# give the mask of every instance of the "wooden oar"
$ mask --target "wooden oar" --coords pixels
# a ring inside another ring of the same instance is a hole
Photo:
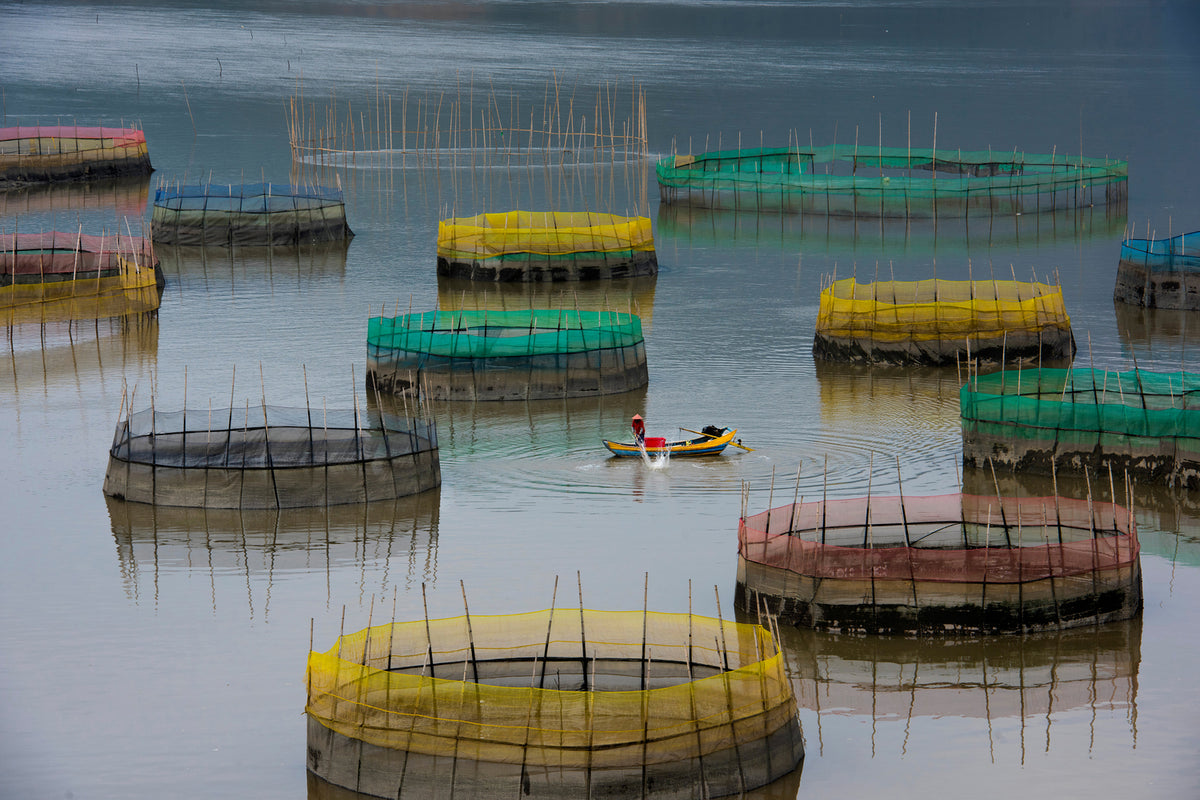
[[[697,431],[681,427],[680,428],[681,431],[688,432],[711,438],[720,438],[700,431]],[[754,449],[745,446],[737,442],[731,441],[727,444],[729,444],[742,449],[748,452],[754,452]]]

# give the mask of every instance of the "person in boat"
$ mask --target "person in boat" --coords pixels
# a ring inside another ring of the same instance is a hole
[[[638,446],[644,446],[645,436],[645,427],[643,418],[640,414],[636,414],[632,417],[631,426],[633,431],[635,442]]]

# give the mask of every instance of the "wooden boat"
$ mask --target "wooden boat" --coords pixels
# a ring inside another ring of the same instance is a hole
[[[669,453],[670,457],[687,456],[701,456],[718,455],[733,441],[737,429],[719,428],[709,426],[695,438],[668,442],[664,437],[646,437],[644,450],[647,455],[654,456]],[[640,457],[643,451],[637,444],[602,440],[607,449],[614,455]]]

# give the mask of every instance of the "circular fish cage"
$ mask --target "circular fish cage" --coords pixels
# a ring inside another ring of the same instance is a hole
[[[1114,291],[1114,299],[1119,302],[1150,308],[1191,310],[1200,310],[1200,231],[1169,238],[1156,240],[1127,238],[1122,243]],[[1188,252],[1189,236],[1192,252]]]
[[[372,796],[580,798],[614,796],[693,798],[726,796],[763,786],[795,770],[804,753],[792,690],[775,636],[759,626],[685,614],[553,609],[523,614],[394,622],[340,637],[328,652],[309,654],[307,675],[308,771],[329,783]]]
[[[1200,487],[1200,411],[1188,404],[1200,389],[1200,375],[1186,371],[1159,372],[1137,369],[1123,372],[1084,368],[1056,369],[1005,370],[971,377],[960,392],[964,466],[981,467],[990,462],[1026,472],[1050,475],[1059,472],[1102,474],[1105,469],[1129,474],[1144,483],[1152,482],[1192,489]]]
[[[128,414],[117,425],[104,483],[104,494],[133,502],[170,506],[243,509],[316,507],[385,500],[417,493],[441,485],[436,429],[432,421],[376,413],[369,421],[356,411],[265,406],[217,409],[186,409],[169,413],[150,409]]]
[[[123,176],[148,176],[152,171],[144,133],[141,129],[69,125],[34,125],[0,128],[0,191],[14,186],[65,181],[80,181]]]
[[[546,282],[603,280],[656,275],[658,270],[651,223],[648,217],[629,217],[593,212],[543,212],[509,211],[440,221],[438,231],[437,274],[442,277],[492,282]]]
[[[12,325],[107,318],[149,313],[158,310],[164,275],[150,241],[141,237],[93,235],[69,232],[44,232],[0,237],[0,324]]]
[[[370,318],[368,327],[367,384],[385,392],[441,400],[481,401],[571,398],[621,393],[645,386],[649,381],[641,319],[626,312],[549,310],[512,311],[460,310]]]
[[[750,148],[668,156],[655,164],[661,203],[754,212],[772,211],[837,217],[914,219],[977,216],[1011,216],[1097,206],[1125,207],[1128,194],[1128,163],[1114,159],[1001,151],[971,151],[843,144],[804,147],[797,144],[787,148]]]
[[[861,284],[854,278],[830,281],[821,293],[813,349],[814,357],[827,360],[870,363],[946,365],[972,361],[1000,362],[1069,360],[1075,354],[1075,345],[1061,287],[1040,282],[923,280],[919,281],[883,281]]]
[[[1143,607],[1138,537],[1132,512],[1117,504],[1049,497],[1004,497],[955,494],[929,497],[871,497],[803,502],[745,517],[739,522],[738,603],[742,608],[755,609],[762,603],[770,612],[795,625],[842,632],[922,634],[1033,632],[1133,618]]]
[[[152,235],[156,243],[165,245],[264,246],[286,246],[345,241],[354,235],[347,223],[343,195],[341,189],[260,183],[254,184],[160,186],[156,189],[152,217]]]

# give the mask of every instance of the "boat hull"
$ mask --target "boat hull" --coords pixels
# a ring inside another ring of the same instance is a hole
[[[650,456],[657,456],[667,452],[672,458],[682,456],[706,456],[719,455],[730,443],[736,434],[736,430],[729,430],[719,436],[704,436],[689,440],[668,442],[663,446],[646,446],[643,451]],[[625,457],[641,457],[643,449],[632,443],[602,440],[604,445],[613,455]]]

